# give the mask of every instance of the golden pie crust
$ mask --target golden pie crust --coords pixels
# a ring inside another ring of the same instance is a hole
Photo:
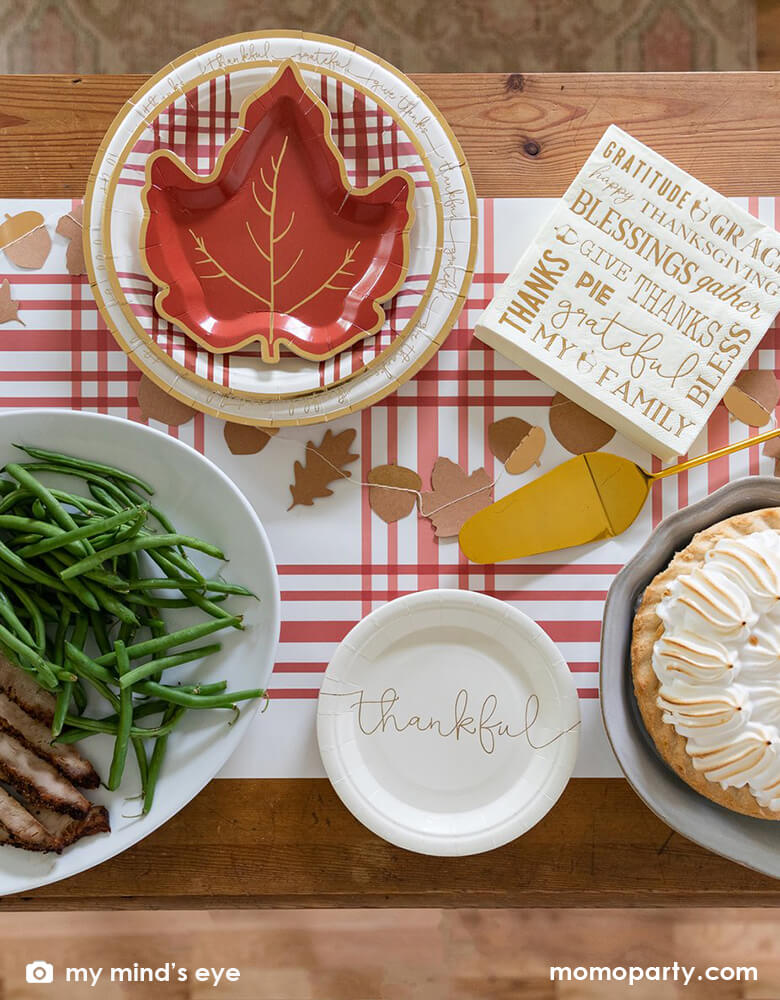
[[[634,620],[631,653],[634,690],[644,723],[659,752],[668,765],[694,790],[718,804],[738,813],[764,819],[780,820],[780,813],[760,806],[748,787],[722,789],[719,783],[710,781],[694,767],[686,749],[686,739],[678,734],[672,725],[663,722],[663,711],[656,705],[660,686],[652,665],[653,647],[663,632],[663,625],[656,611],[674,579],[702,565],[707,554],[719,539],[741,537],[747,534],[770,529],[780,532],[780,508],[776,507],[737,515],[717,523],[695,535],[689,545],[676,554],[667,568],[653,579],[646,589]]]

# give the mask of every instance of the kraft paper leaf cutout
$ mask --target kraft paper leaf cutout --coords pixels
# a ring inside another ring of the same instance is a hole
[[[546,445],[546,435],[542,428],[534,426],[518,417],[508,417],[491,424],[488,428],[488,445],[494,456],[504,463],[507,472],[511,474],[522,474],[534,465],[540,465],[539,459]]]
[[[0,324],[15,321],[24,326],[24,322],[18,317],[19,303],[11,298],[11,288],[8,280],[4,279],[0,285]]]
[[[576,455],[598,450],[608,443],[615,435],[615,429],[560,393],[556,393],[551,403],[549,417],[550,429],[554,436],[565,449]]]
[[[456,536],[465,522],[474,514],[492,502],[493,483],[483,467],[469,475],[457,464],[446,458],[440,457],[435,462],[431,476],[432,491],[422,493],[421,513],[432,521],[437,537],[444,538]]]
[[[145,221],[140,242],[146,272],[161,289],[156,298],[156,310],[212,352],[231,351],[257,339],[264,362],[278,362],[283,343],[302,356],[317,360],[327,358],[379,329],[386,318],[381,305],[401,287],[408,265],[414,183],[405,171],[390,171],[368,189],[354,189],[349,183],[343,161],[330,136],[330,117],[326,107],[306,85],[292,62],[286,62],[265,90],[250,97],[242,108],[238,128],[224,148],[211,175],[200,178],[168,150],[160,150],[148,159],[144,192]]]
[[[270,427],[256,427],[230,422],[226,422],[224,426],[224,437],[230,451],[235,455],[244,455],[257,454],[264,449],[272,437],[278,433],[278,428]]]
[[[48,257],[52,244],[51,238],[45,225],[43,215],[36,211],[25,211],[12,216],[5,214],[5,222],[0,223],[0,247],[10,261],[18,267],[25,269],[40,269]]]
[[[723,401],[730,413],[739,420],[750,426],[760,427],[769,422],[780,399],[780,386],[773,372],[765,369],[743,370],[737,377],[734,383],[725,393]]]
[[[332,495],[333,491],[327,487],[329,483],[345,478],[351,478],[351,472],[344,469],[345,466],[357,460],[359,456],[349,451],[356,436],[355,429],[347,429],[337,434],[327,430],[320,444],[315,446],[313,441],[308,441],[305,463],[296,461],[294,467],[294,483],[290,485],[292,502],[288,510],[300,505],[311,506],[315,500]]]
[[[137,387],[137,401],[142,414],[146,419],[153,419],[172,426],[180,426],[193,418],[196,412],[193,408],[181,402],[160,387],[145,375],[142,375]]]
[[[372,510],[384,521],[389,524],[403,519],[413,511],[417,503],[422,484],[420,476],[414,471],[406,467],[391,464],[378,466],[369,471],[367,478],[369,483],[373,484],[369,489],[369,504]]]
[[[59,219],[56,228],[56,233],[64,237],[69,241],[66,253],[66,266],[69,274],[78,275],[87,273],[84,256],[82,228],[83,204],[80,204]]]
[[[763,453],[766,456],[775,460],[774,475],[780,477],[780,438],[773,438],[766,442],[764,446]]]

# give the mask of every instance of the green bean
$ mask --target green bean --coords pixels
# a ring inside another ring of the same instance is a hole
[[[0,514],[0,528],[20,532],[31,532],[38,536],[43,535],[47,537],[61,537],[66,534],[63,529],[55,525],[30,517],[11,514]]]
[[[211,655],[222,648],[220,642],[184,651],[181,653],[150,660],[124,674],[119,680],[120,688],[131,686],[153,674]]]
[[[192,709],[225,708],[234,708],[237,701],[252,700],[265,696],[265,691],[258,689],[253,689],[214,695],[207,695],[184,692],[179,688],[166,686],[152,681],[143,681],[137,685],[136,690],[140,693]]]
[[[8,480],[0,480],[0,496],[4,496],[11,492],[16,488],[14,483]]]
[[[115,790],[119,787],[124,772],[133,719],[133,697],[131,688],[126,688],[121,691],[120,698],[119,720],[117,728],[117,736],[114,746],[114,751],[107,784],[108,790]],[[120,640],[115,640],[114,647],[118,671],[120,677],[130,670],[130,663],[124,643]]]
[[[79,678],[73,681],[73,700],[76,707],[77,713],[82,714],[85,710],[87,706],[87,697]]]
[[[125,509],[124,505],[119,503],[104,489],[97,485],[89,483],[88,488],[91,495],[99,502],[103,504],[108,511],[113,512],[118,512]]]
[[[10,582],[6,586],[10,589],[29,616],[33,627],[35,646],[41,654],[45,651],[47,640],[46,627],[41,608],[31,592]]]
[[[191,608],[194,604],[186,598],[160,598],[146,595],[142,596],[129,593],[125,595],[125,600],[130,604],[149,608],[180,609]]]
[[[136,520],[141,524],[145,518],[148,505],[135,509],[129,509],[86,525],[79,527],[67,532],[52,531],[51,536],[40,542],[26,547],[18,553],[23,558],[30,558],[70,544],[122,525],[129,521]],[[9,519],[0,515],[0,528],[6,526],[4,522]],[[40,522],[32,521],[30,531],[38,528]],[[45,528],[51,530],[51,526],[47,524]],[[47,531],[38,531],[46,535]]]
[[[65,466],[73,469],[96,473],[111,478],[116,478],[138,485],[150,495],[154,494],[154,488],[144,480],[132,474],[109,465],[86,460],[39,448],[29,447],[17,444],[13,446],[23,451],[31,457],[43,461]]]
[[[128,584],[126,580],[117,574],[100,568],[96,568],[88,571],[83,574],[85,584],[89,585],[89,581],[94,581],[104,586],[122,593],[126,592]],[[72,566],[78,558],[62,549],[58,549],[50,553],[44,553],[43,557],[49,560],[48,564],[54,566],[53,560],[62,565],[56,567],[58,574],[62,573],[62,566],[67,567]]]
[[[217,559],[225,559],[224,554],[215,546],[196,538],[179,534],[152,535],[144,534],[83,558],[69,567],[61,573],[61,579],[66,580],[75,577],[99,565],[106,560],[115,556],[124,555],[130,552],[169,547],[179,544],[201,551]]]
[[[55,741],[59,745],[72,745],[97,734],[97,733],[79,728],[70,727],[62,731]]]
[[[34,499],[31,509],[34,518],[41,519],[46,516],[46,508],[40,499]]]
[[[205,589],[205,578],[197,569],[182,558],[179,553],[168,549],[162,550],[150,549],[148,555],[168,577],[175,578],[181,572],[185,573],[186,577],[196,583],[200,589]]]
[[[61,580],[54,580],[59,585],[64,587],[66,591],[70,591],[78,601],[85,605],[93,610],[99,610],[100,605],[95,597],[83,582],[79,580]],[[46,554],[41,557],[45,565],[56,573],[60,573],[58,561],[53,555]],[[2,558],[2,552],[0,549],[0,558]]]
[[[0,643],[29,664],[37,674],[39,682],[49,690],[55,690],[58,685],[57,677],[47,662],[35,649],[28,645],[13,632],[5,626],[0,623]]]
[[[101,733],[111,735],[120,735],[120,725],[118,721],[99,720],[83,716],[75,716],[67,713],[64,718],[66,723],[70,726],[94,733]],[[187,710],[176,706],[176,718],[173,724],[163,724],[151,727],[131,726],[128,732],[128,739],[138,738],[142,739],[155,737],[169,733]],[[165,709],[170,709],[170,704],[166,702]]]
[[[190,596],[190,602],[212,617],[218,619],[233,619],[233,616],[227,611],[219,606],[219,604],[197,593],[192,593]],[[239,621],[232,626],[238,630],[243,630],[243,623]]]
[[[130,738],[136,755],[141,784],[141,793],[145,800],[148,780],[149,766],[145,748],[144,738],[135,736]]]
[[[155,741],[149,766],[147,786],[143,802],[143,813],[148,814],[151,809],[156,788],[167,748],[168,734],[157,737]],[[169,719],[176,721],[177,717],[172,709],[164,718],[164,726]]]
[[[66,641],[65,646],[66,657],[77,675],[106,684],[116,684],[116,677],[100,663],[88,656],[74,644]],[[115,660],[115,654],[113,650],[109,655]]]
[[[83,652],[85,646],[89,628],[89,620],[87,616],[82,614],[78,616],[74,624],[71,639],[72,645]]]
[[[104,621],[99,612],[91,612],[90,615],[92,629],[96,642],[101,653],[109,653],[112,649],[112,645],[109,639]]]
[[[227,595],[236,595],[256,598],[256,596],[252,591],[245,587],[218,579],[206,579],[207,590],[216,593],[223,593]]]
[[[72,682],[65,682],[58,693],[52,725],[52,736],[56,739],[61,733],[63,729],[72,697],[73,687]]]
[[[27,646],[42,652],[37,642],[19,619],[10,600],[4,590],[0,586],[0,617]]]
[[[57,624],[53,646],[53,661],[60,666],[64,666],[65,662],[65,641],[71,618],[71,613],[67,610],[63,610],[62,614]]]
[[[39,463],[25,463],[18,467],[30,474],[34,473],[47,472],[79,478],[88,483],[99,487],[102,492],[113,499],[113,503],[119,506],[115,509],[124,509],[127,505],[127,497],[118,486],[106,478],[94,473],[85,471],[81,472],[51,463]],[[11,466],[6,466],[7,472]],[[102,502],[106,502],[105,498]]]
[[[176,577],[155,577],[151,578],[142,578],[131,581],[128,588],[130,592],[170,589],[176,589],[185,592],[197,589],[202,589],[195,580]]]
[[[54,496],[51,491],[32,475],[29,470],[16,463],[9,463],[5,468],[6,473],[14,479],[22,486],[30,490],[41,502],[60,526],[66,530],[71,530],[77,527],[71,516]],[[86,552],[90,552],[90,546],[83,540],[81,544]]]
[[[152,655],[175,646],[182,645],[231,626],[234,620],[239,622],[241,617],[236,615],[235,619],[215,619],[132,645],[126,650],[131,661],[147,655]],[[99,665],[105,667],[114,665],[116,661],[114,653],[101,655],[94,661]]]
[[[67,591],[67,586],[56,577],[28,564],[0,540],[0,560],[17,572],[24,582],[33,582],[41,584],[55,590]]]
[[[125,624],[137,627],[139,624],[139,620],[132,610],[127,607],[113,594],[94,581],[91,580],[84,584],[94,596],[100,606],[113,615]]]

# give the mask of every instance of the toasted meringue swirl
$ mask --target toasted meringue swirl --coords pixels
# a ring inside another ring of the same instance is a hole
[[[766,529],[737,539],[722,539],[715,544],[702,565],[676,578],[657,608],[664,629],[653,650],[653,668],[660,685],[657,703],[663,712],[663,720],[686,740],[686,748],[694,767],[723,788],[747,786],[761,807],[780,812],[780,533]]]

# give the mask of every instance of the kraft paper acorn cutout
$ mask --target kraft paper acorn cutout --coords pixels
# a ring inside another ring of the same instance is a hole
[[[540,466],[540,458],[546,443],[546,435],[543,429],[517,417],[507,417],[491,424],[488,428],[488,446],[495,457],[503,463],[507,472],[514,475],[522,474],[535,465]]]
[[[394,523],[408,516],[415,508],[422,485],[421,479],[417,472],[406,467],[390,464],[375,467],[368,473],[369,493],[369,506],[387,524]]]
[[[18,267],[25,269],[40,269],[45,263],[51,249],[52,242],[42,214],[36,211],[25,211],[12,216],[6,213],[4,222],[0,223],[0,247],[11,262]]]
[[[272,427],[258,427],[230,422],[226,422],[223,431],[224,437],[230,451],[235,455],[244,455],[257,454],[264,449],[272,437],[278,433],[278,428]]]
[[[597,451],[611,441],[615,434],[615,429],[560,393],[556,393],[551,402],[549,416],[550,430],[559,443],[568,451],[576,455]]]
[[[210,176],[198,176],[168,150],[160,150],[147,160],[141,254],[147,273],[161,289],[155,300],[157,311],[211,352],[228,352],[257,340],[264,361],[278,362],[282,344],[301,356],[316,360],[326,359],[381,328],[385,317],[382,305],[400,289],[408,267],[410,230],[413,222],[413,180],[403,171],[393,170],[366,189],[350,186],[344,162],[330,135],[330,113],[303,81],[293,62],[287,61],[267,87],[244,102],[237,130],[223,149]]]
[[[736,378],[734,383],[726,392],[723,401],[725,406],[734,417],[750,426],[761,427],[770,421],[780,398],[780,386],[773,372],[768,370],[751,370],[742,371]]]

